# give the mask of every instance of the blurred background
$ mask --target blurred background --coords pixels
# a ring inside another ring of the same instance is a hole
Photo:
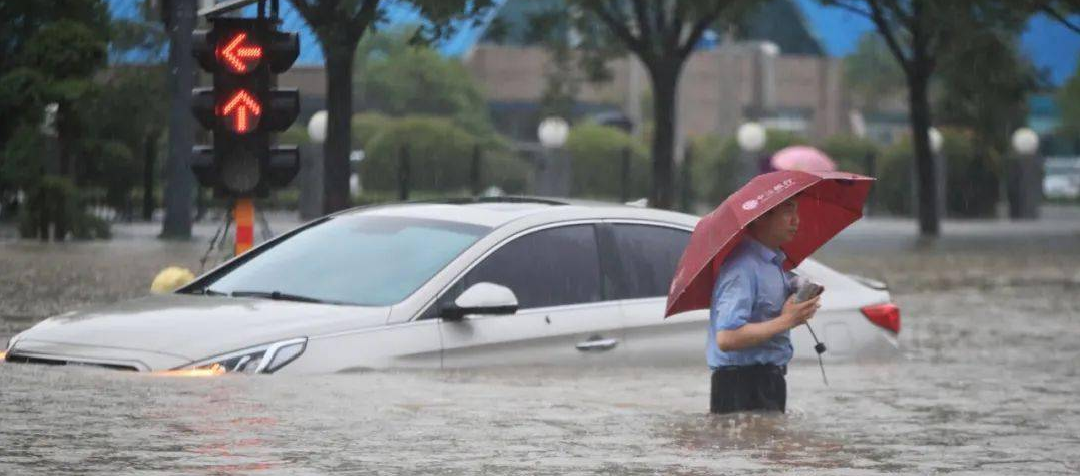
[[[1080,80],[1076,70],[1080,40],[1068,2],[967,2],[963,8],[930,8],[921,20],[937,25],[916,43],[900,11],[878,26],[868,14],[875,2],[790,0],[715,2],[717,9],[688,6],[683,23],[666,25],[678,41],[663,43],[661,32],[626,39],[604,22],[601,2],[498,0],[489,2],[448,2],[440,10],[422,2],[381,2],[369,23],[337,24],[304,13],[288,0],[281,5],[283,29],[300,31],[302,48],[298,65],[280,77],[280,85],[300,88],[301,117],[279,142],[301,144],[302,170],[290,186],[257,203],[260,210],[297,211],[297,219],[309,219],[351,205],[463,195],[526,194],[626,201],[647,198],[649,205],[704,214],[752,175],[775,168],[772,154],[790,145],[811,145],[828,155],[836,169],[879,177],[868,214],[919,218],[920,234],[936,237],[941,218],[1035,219],[1043,206],[1074,207],[1080,199]],[[10,2],[5,7],[0,81],[0,232],[1,236],[45,239],[106,238],[113,223],[160,222],[162,237],[190,237],[192,223],[220,219],[223,202],[200,190],[186,168],[185,145],[207,142],[206,132],[193,127],[188,93],[177,89],[178,77],[194,75],[196,84],[210,81],[172,41],[201,24],[192,11],[213,1],[84,0],[58,3]],[[350,88],[351,114],[326,114],[330,83]],[[351,46],[323,42],[318,28],[358,31]],[[349,180],[323,180],[328,162],[348,162]],[[327,51],[348,52],[349,64],[326,62]],[[348,121],[348,137],[326,131],[334,121]],[[540,125],[547,117],[555,132],[545,144]],[[308,10],[336,3],[296,0]],[[629,11],[621,21],[633,28],[636,21]],[[664,19],[663,8],[644,12]],[[346,194],[347,201],[325,197]]]

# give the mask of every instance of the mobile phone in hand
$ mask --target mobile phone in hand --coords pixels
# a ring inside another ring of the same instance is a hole
[[[807,279],[800,277],[797,282],[797,289],[795,293],[795,302],[802,302],[813,298],[819,295],[823,290],[822,286]]]

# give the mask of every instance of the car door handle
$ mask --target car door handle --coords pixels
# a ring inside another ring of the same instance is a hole
[[[581,351],[603,351],[613,349],[618,343],[618,339],[610,338],[605,339],[598,336],[595,336],[587,340],[576,344],[576,348]]]

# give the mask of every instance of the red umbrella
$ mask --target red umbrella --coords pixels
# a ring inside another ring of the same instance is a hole
[[[748,224],[772,208],[797,194],[800,227],[794,239],[781,247],[787,257],[784,263],[785,269],[791,269],[846,227],[860,218],[873,178],[846,172],[779,171],[757,176],[729,197],[717,208],[699,221],[681,258],[670,287],[665,316],[710,307],[714,281],[720,265],[729,253],[740,241]]]

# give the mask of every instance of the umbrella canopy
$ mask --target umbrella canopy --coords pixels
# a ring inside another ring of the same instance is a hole
[[[835,162],[828,157],[825,153],[813,147],[805,146],[790,146],[776,152],[771,159],[771,164],[774,169],[779,170],[792,170],[812,172],[815,171],[835,171],[837,168]]]
[[[709,307],[714,283],[719,266],[730,252],[740,242],[748,224],[779,204],[797,195],[800,224],[796,236],[781,248],[787,256],[783,267],[790,270],[846,227],[860,218],[873,178],[847,172],[821,172],[779,171],[757,176],[730,196],[717,208],[699,221],[679,262],[669,292],[665,317],[682,312]]]

